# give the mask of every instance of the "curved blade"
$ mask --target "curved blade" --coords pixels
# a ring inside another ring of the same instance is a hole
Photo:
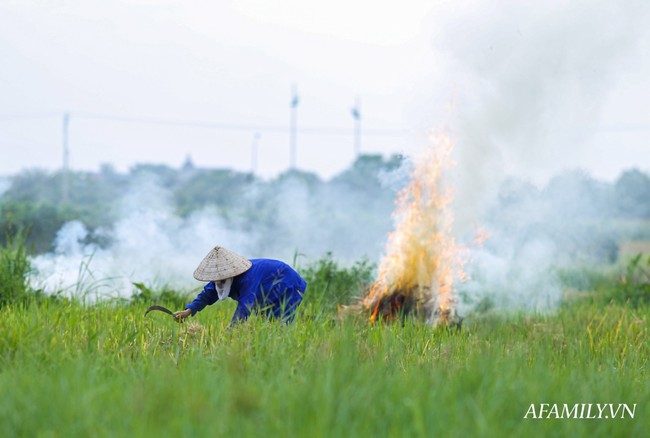
[[[162,306],[155,305],[150,307],[146,310],[144,317],[145,316],[150,312],[154,310],[157,310],[168,314],[173,316],[173,312],[166,308]]]

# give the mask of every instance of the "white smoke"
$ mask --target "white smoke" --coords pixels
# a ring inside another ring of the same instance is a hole
[[[603,103],[629,58],[634,57],[647,39],[650,3],[641,1],[573,1],[523,2],[518,0],[445,2],[430,14],[434,34],[431,41],[436,58],[446,66],[447,84],[451,82],[454,93],[453,130],[457,139],[457,167],[454,179],[459,193],[454,205],[458,236],[466,237],[474,224],[486,224],[489,232],[495,224],[497,229],[483,248],[474,252],[474,262],[467,268],[473,279],[461,287],[463,293],[479,298],[489,294],[501,307],[535,309],[554,307],[561,297],[561,288],[551,269],[559,263],[555,238],[563,234],[571,238],[567,230],[557,226],[557,216],[566,217],[566,228],[576,230],[575,219],[559,211],[550,211],[535,203],[523,207],[516,218],[489,217],[489,210],[496,202],[500,185],[508,175],[519,175],[540,184],[559,163],[579,163],[581,155],[589,153],[589,141],[597,128]],[[549,233],[555,228],[557,234],[548,239],[517,233],[517,224],[529,224],[534,222]],[[578,200],[578,204],[564,206],[571,209],[590,208],[589,201]]]
[[[216,206],[206,206],[184,218],[175,213],[171,191],[165,188],[153,174],[140,176],[121,201],[119,218],[110,229],[100,229],[90,233],[82,223],[77,221],[67,223],[58,231],[54,252],[36,257],[34,261],[35,272],[31,279],[32,285],[50,293],[61,291],[66,294],[106,297],[110,296],[129,297],[135,290],[133,283],[141,283],[154,288],[168,287],[180,290],[194,289],[202,285],[193,279],[192,273],[204,256],[217,244],[250,258],[261,257],[281,259],[288,263],[312,262],[330,252],[342,263],[356,261],[365,256],[378,258],[390,227],[390,213],[392,209],[392,196],[383,199],[361,199],[335,184],[311,184],[303,178],[289,175],[274,182],[254,185],[241,196],[237,205],[225,214]],[[108,244],[103,247],[87,242],[99,238]],[[250,217],[258,214],[263,217]]]
[[[497,254],[488,250],[475,251],[471,272],[471,280],[461,288],[464,300],[460,301],[460,312],[465,313],[476,308],[482,304],[492,306],[500,310],[510,310],[515,309],[533,312],[543,312],[555,309],[561,300],[562,292],[559,282],[552,269],[555,250],[552,242],[540,240],[526,243],[522,250],[505,254]]]
[[[589,153],[589,142],[598,126],[602,105],[625,66],[625,60],[636,55],[642,41],[648,38],[649,3],[640,1],[573,1],[523,2],[519,0],[471,1],[446,3],[431,14],[434,31],[432,42],[436,58],[445,63],[448,79],[454,90],[453,126],[458,138],[459,199],[455,202],[460,226],[466,226],[478,219],[495,193],[500,181],[508,175],[526,176],[540,185],[558,163],[579,163],[581,155]]]
[[[142,178],[124,198],[121,205],[122,215],[111,230],[100,230],[96,233],[108,239],[111,245],[105,249],[85,242],[90,233],[80,221],[67,222],[58,232],[54,252],[36,257],[33,262],[36,272],[31,281],[33,285],[51,293],[62,290],[64,294],[88,295],[92,298],[112,296],[129,297],[134,290],[133,282],[143,283],[151,287],[169,287],[184,290],[197,288],[200,284],[192,278],[192,273],[200,261],[212,247],[218,244],[246,254],[246,240],[243,235],[226,227],[223,219],[214,208],[206,208],[183,219],[173,213],[170,193],[161,187],[153,176],[149,175]]]

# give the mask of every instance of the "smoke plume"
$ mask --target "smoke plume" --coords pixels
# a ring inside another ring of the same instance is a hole
[[[579,162],[580,155],[589,153],[589,141],[598,126],[602,105],[625,64],[625,60],[636,55],[640,41],[647,37],[648,3],[638,1],[576,1],[527,2],[504,0],[495,2],[449,2],[433,11],[430,16],[435,31],[432,40],[435,55],[446,65],[446,72],[454,90],[453,130],[456,134],[458,167],[454,178],[459,192],[454,206],[458,235],[466,237],[473,223],[485,226],[492,234],[484,248],[474,252],[474,263],[467,268],[473,279],[461,288],[464,293],[476,297],[491,295],[501,307],[536,309],[553,307],[560,298],[561,288],[551,268],[565,261],[557,243],[585,239],[580,232],[586,216],[581,213],[594,210],[593,200],[576,198],[562,203],[549,190],[572,192],[570,186],[518,191],[514,208],[503,203],[509,177],[518,176],[522,185],[522,176],[539,185],[549,176],[549,169],[558,170],[558,163]],[[601,230],[593,239],[612,239],[613,235],[603,237],[609,230]]]
[[[169,287],[182,290],[193,289],[201,285],[192,278],[192,272],[210,249],[216,245],[223,246],[249,258],[261,257],[281,259],[291,264],[308,264],[330,252],[343,264],[367,257],[377,261],[389,229],[394,193],[390,188],[365,184],[361,186],[363,190],[372,189],[372,193],[356,193],[350,181],[342,182],[344,175],[325,184],[306,174],[289,173],[275,181],[254,183],[243,192],[234,205],[224,211],[217,205],[208,205],[183,217],[177,214],[171,193],[155,174],[143,174],[136,178],[120,202],[118,219],[110,228],[98,229],[91,232],[79,221],[68,222],[58,231],[53,252],[34,258],[35,273],[31,283],[50,292],[62,290],[67,294],[89,294],[92,298],[110,296],[129,297],[134,290],[133,282],[143,283],[149,287]],[[102,241],[109,243],[102,246],[90,242]]]

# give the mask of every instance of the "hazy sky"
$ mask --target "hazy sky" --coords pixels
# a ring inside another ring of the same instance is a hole
[[[328,177],[348,166],[353,159],[353,119],[350,113],[356,97],[361,99],[363,153],[412,153],[424,144],[426,129],[445,124],[451,127],[464,154],[497,156],[501,172],[529,175],[541,181],[564,168],[579,166],[602,178],[614,178],[621,169],[636,166],[650,171],[650,47],[644,27],[649,14],[642,1],[562,2],[482,1],[331,1],[312,2],[295,0],[257,1],[20,1],[0,0],[0,176],[31,167],[54,169],[62,164],[62,111],[71,111],[70,142],[72,168],[92,170],[109,161],[122,171],[139,162],[163,163],[178,167],[189,153],[196,165],[250,170],[251,146],[256,127],[274,127],[260,132],[258,172],[271,177],[289,166],[289,117],[292,83],[298,84],[298,129],[339,128],[335,133],[298,132],[298,167]],[[245,126],[251,129],[229,130],[92,119],[89,114]],[[1,116],[43,114],[41,118],[14,119]],[[492,147],[482,140],[491,137]]]

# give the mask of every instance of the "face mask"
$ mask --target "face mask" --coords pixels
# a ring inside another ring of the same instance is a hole
[[[225,300],[229,295],[232,283],[233,282],[233,278],[229,278],[224,281],[215,281],[214,283],[218,294],[219,300]]]

